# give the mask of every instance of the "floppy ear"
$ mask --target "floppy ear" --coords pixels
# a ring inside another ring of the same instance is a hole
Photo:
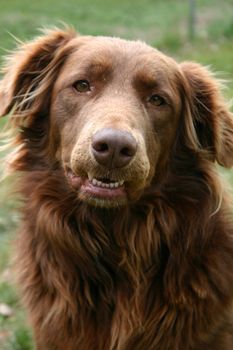
[[[6,58],[6,64],[3,71],[5,74],[2,81],[0,81],[0,116],[10,113],[13,115],[22,118],[14,118],[15,125],[21,125],[22,121],[28,121],[33,115],[44,112],[48,106],[50,95],[49,91],[66,57],[71,49],[69,43],[76,35],[74,31],[70,30],[65,31],[57,30],[48,30],[43,33],[44,35],[28,43],[20,45],[17,51],[12,53],[10,57]]]
[[[199,147],[200,148],[205,151],[222,166],[229,167],[233,166],[233,115],[230,111],[221,93],[221,85],[207,69],[198,64],[190,62],[185,62],[181,64],[181,68],[185,77],[185,88],[189,103],[189,110],[191,114],[191,118],[186,118],[186,123],[192,123],[192,126],[185,127],[197,142]]]

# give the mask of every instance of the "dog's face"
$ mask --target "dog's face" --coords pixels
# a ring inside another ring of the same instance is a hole
[[[112,206],[122,204],[136,196],[149,184],[168,156],[169,151],[174,140],[180,113],[181,100],[179,94],[179,85],[176,80],[177,70],[177,64],[157,51],[139,42],[130,42],[112,38],[90,37],[83,40],[77,38],[77,48],[68,58],[61,71],[53,89],[50,117],[53,131],[60,136],[59,145],[56,155],[63,166],[70,184],[81,198],[99,205]]]
[[[44,157],[43,162],[39,159],[38,167],[43,163],[59,164],[64,173],[64,179],[81,200],[99,206],[112,207],[122,205],[138,199],[145,189],[163,177],[176,143],[182,152],[188,149],[197,154],[201,154],[212,162],[216,160],[227,167],[232,165],[232,147],[233,126],[232,117],[219,94],[218,84],[205,69],[198,65],[190,63],[180,65],[170,58],[143,43],[127,41],[116,38],[76,36],[72,33],[55,31],[24,47],[8,65],[6,76],[1,85],[2,115],[13,109],[12,115],[17,127],[24,126],[16,143],[22,145],[14,163],[28,163],[25,169],[36,168],[36,159]],[[23,167],[15,164],[18,169]]]

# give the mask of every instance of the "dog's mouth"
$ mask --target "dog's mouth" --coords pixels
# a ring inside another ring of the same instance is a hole
[[[67,169],[66,173],[68,181],[74,190],[78,191],[78,194],[81,199],[101,206],[114,206],[125,203],[127,199],[127,193],[125,184],[125,180],[115,180],[111,178],[95,178],[88,174],[85,176],[79,176],[73,173],[71,169]]]

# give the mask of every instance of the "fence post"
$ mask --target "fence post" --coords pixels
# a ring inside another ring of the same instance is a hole
[[[189,14],[188,27],[189,37],[191,41],[195,38],[195,30],[196,12],[196,0],[189,0]]]

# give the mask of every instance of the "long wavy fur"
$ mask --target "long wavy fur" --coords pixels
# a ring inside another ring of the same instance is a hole
[[[185,117],[177,132],[177,139],[160,183],[152,182],[138,201],[123,208],[108,209],[92,207],[78,200],[76,195],[67,184],[62,168],[53,156],[52,146],[48,139],[49,126],[46,117],[49,110],[51,87],[65,59],[73,50],[73,31],[62,32],[57,30],[21,47],[20,51],[12,56],[5,70],[6,77],[0,86],[0,97],[2,101],[2,114],[9,114],[14,131],[13,140],[6,142],[15,148],[9,160],[11,170],[22,173],[17,182],[17,188],[22,197],[22,220],[17,247],[17,271],[24,301],[29,310],[38,350],[56,349],[109,350],[172,350],[231,349],[232,344],[230,320],[233,282],[233,232],[232,213],[228,197],[223,189],[213,161],[214,153],[219,163],[230,166],[233,161],[233,122],[217,92],[218,88],[211,77],[197,65],[185,63],[182,68]],[[220,113],[226,121],[223,132],[217,117]],[[214,146],[211,142],[213,137],[217,140]],[[204,133],[206,126],[209,131]]]

